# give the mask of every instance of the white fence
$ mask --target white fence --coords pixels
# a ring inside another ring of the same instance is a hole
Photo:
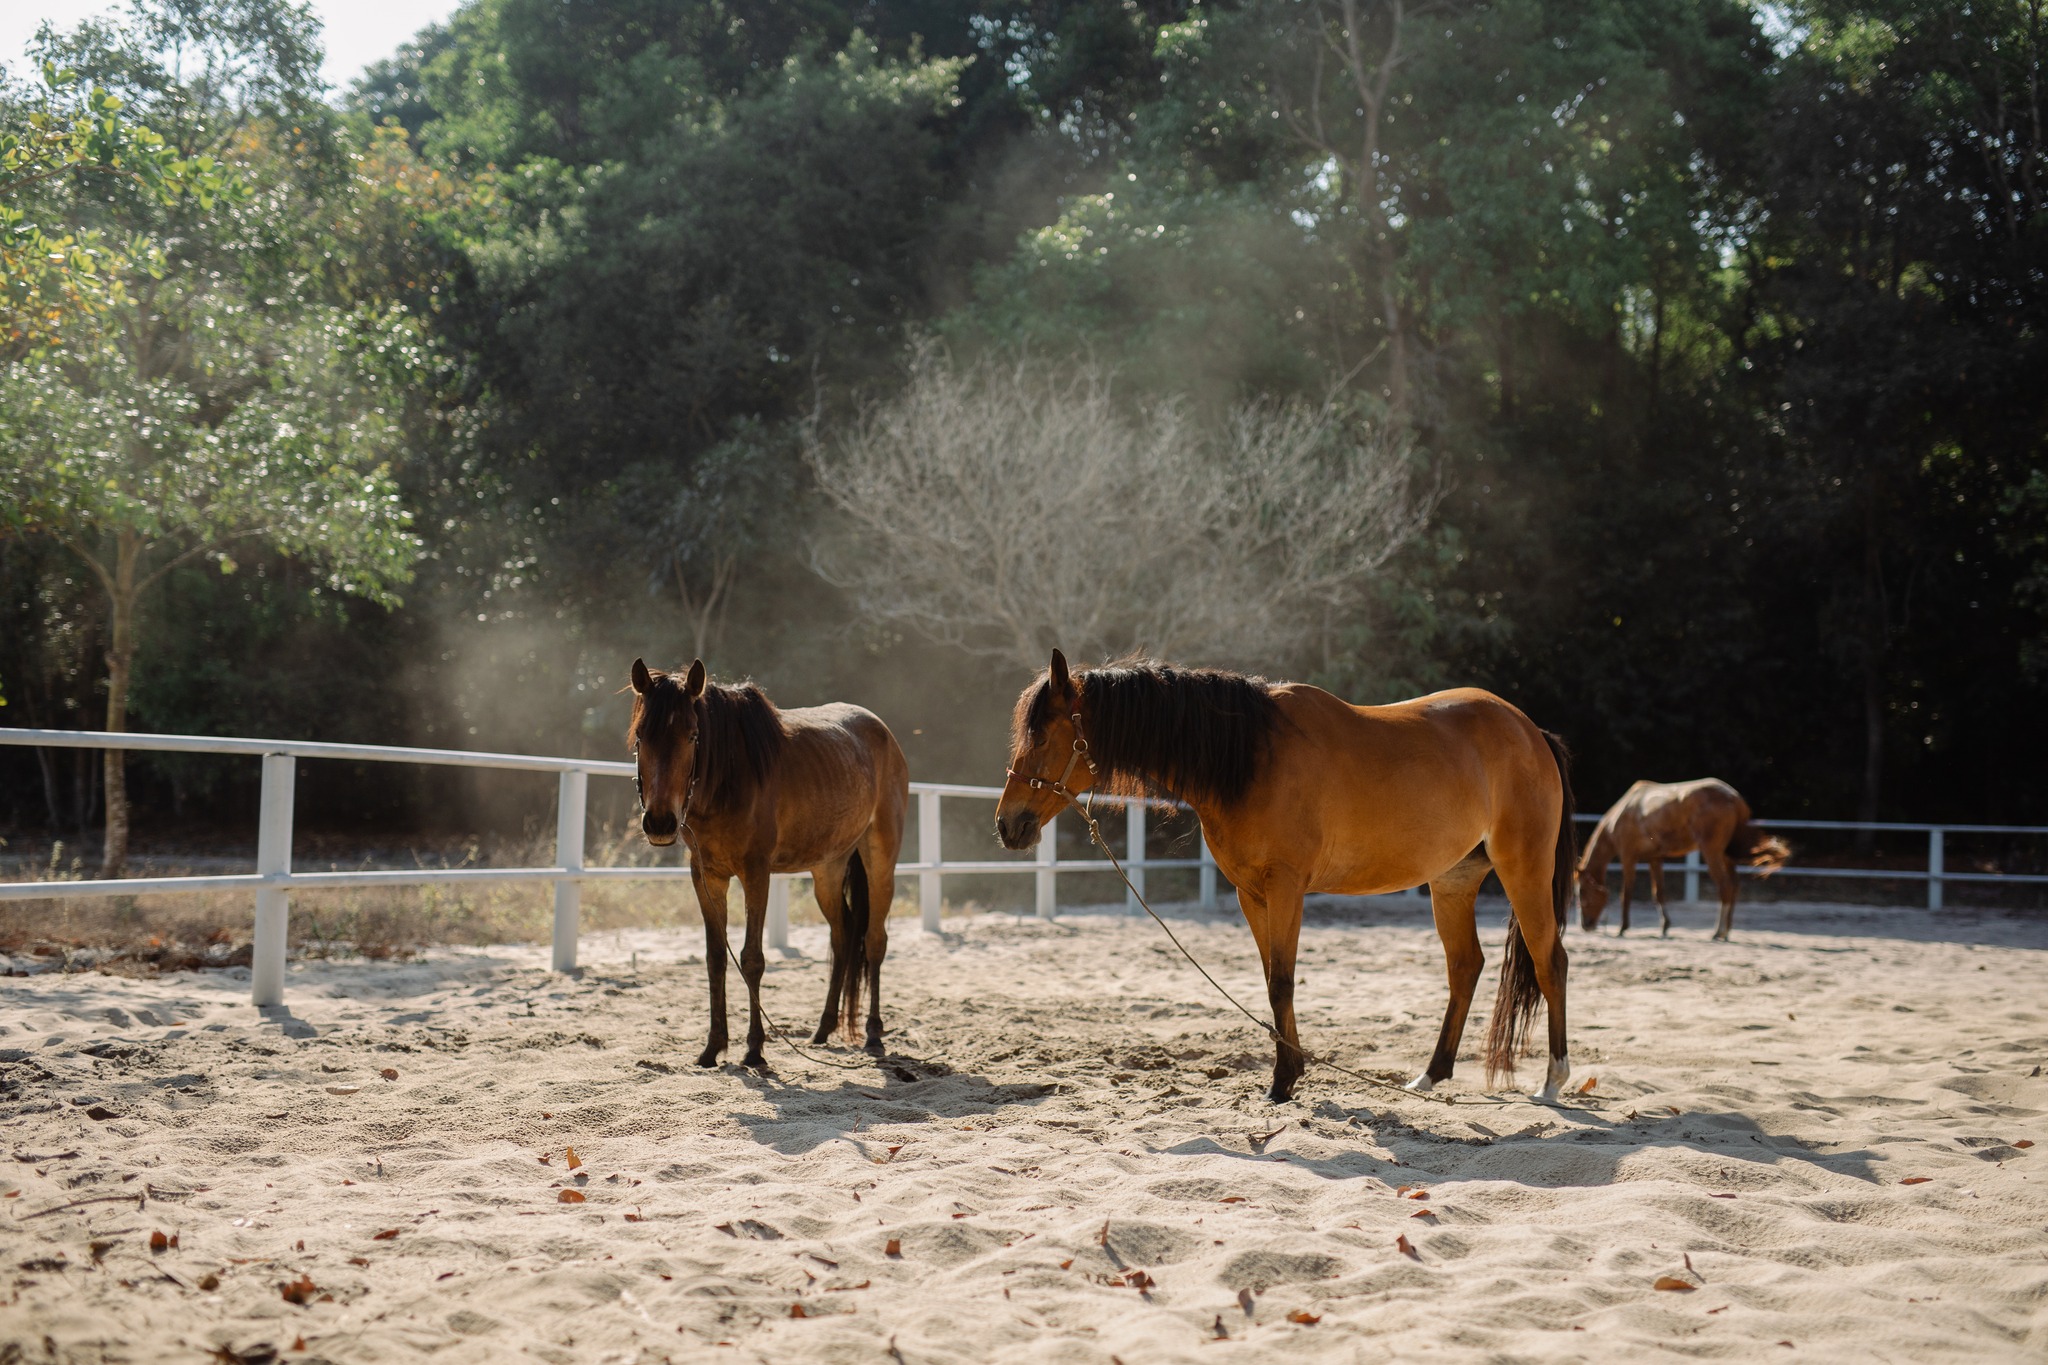
[[[599,880],[667,880],[689,876],[688,866],[594,867],[584,863],[588,780],[591,776],[632,778],[633,763],[526,755],[310,742],[9,728],[0,727],[0,745],[246,755],[263,760],[255,872],[246,874],[0,883],[0,901],[248,890],[256,893],[251,996],[256,1005],[282,1004],[291,889],[535,881],[552,882],[554,890],[553,967],[564,972],[576,966],[581,884]],[[546,867],[413,869],[304,872],[292,871],[293,802],[298,758],[393,762],[557,773],[559,777],[555,863]],[[1035,879],[1035,907],[1041,918],[1056,914],[1058,874],[1112,871],[1108,859],[1059,859],[1055,823],[1048,823],[1034,859],[946,859],[941,847],[941,802],[945,797],[991,800],[1001,788],[915,782],[917,861],[899,862],[897,873],[917,879],[921,925],[930,933],[939,929],[945,875],[1030,873]],[[1776,876],[1925,881],[1929,909],[1940,909],[1948,882],[2044,884],[2048,875],[1951,871],[1945,868],[1945,836],[1952,834],[2048,835],[2048,828],[1998,825],[1940,825],[1771,820],[1769,828],[1921,832],[1928,839],[1925,869],[1784,866]],[[1196,869],[1199,900],[1207,908],[1216,904],[1219,875],[1204,842],[1195,858],[1161,859],[1146,857],[1147,807],[1141,802],[1102,798],[1127,808],[1125,869],[1142,892],[1148,870]],[[787,947],[790,882],[800,874],[772,878],[765,937],[770,948]],[[1702,866],[1697,852],[1683,860],[1687,902],[1698,901]],[[1582,824],[1598,821],[1596,815],[1577,815]]]
[[[634,763],[467,751],[231,738],[0,728],[0,745],[246,755],[262,759],[256,872],[243,874],[0,883],[0,901],[250,890],[256,894],[251,999],[258,1005],[282,1004],[290,892],[294,889],[536,881],[554,883],[552,965],[563,972],[576,967],[582,883],[599,880],[667,880],[689,877],[688,866],[596,867],[584,863],[588,780],[592,775],[632,779]],[[292,870],[293,805],[297,758],[392,762],[558,773],[555,864],[543,867],[414,869],[302,872]],[[1001,788],[915,782],[917,860],[897,864],[898,875],[916,876],[922,928],[938,932],[945,875],[1033,874],[1037,914],[1050,919],[1056,912],[1059,873],[1112,871],[1107,859],[1060,859],[1054,824],[1048,824],[1035,859],[948,860],[942,854],[941,802],[945,797],[995,799]],[[1202,904],[1216,904],[1217,871],[1204,844],[1198,858],[1161,859],[1145,857],[1146,808],[1142,803],[1103,798],[1128,807],[1126,869],[1141,890],[1150,869],[1196,869]],[[804,874],[778,874],[772,878],[765,938],[770,948],[787,947],[790,883]]]
[[[1743,875],[1925,882],[1927,909],[1943,909],[1945,883],[2048,884],[2048,875],[2004,872],[1953,871],[1945,869],[1947,836],[1975,834],[2048,835],[2048,827],[1972,824],[1939,825],[1910,823],[1820,821],[1793,819],[1773,819],[1759,823],[1772,831],[1800,829],[1908,833],[1920,833],[1926,837],[1926,862],[1925,869],[1797,866],[1789,864],[1773,872],[1737,865],[1737,871]],[[1681,863],[1686,881],[1685,901],[1698,902],[1703,865],[1698,851],[1687,854]],[[1597,824],[1601,816],[1581,813],[1573,818],[1581,824]]]

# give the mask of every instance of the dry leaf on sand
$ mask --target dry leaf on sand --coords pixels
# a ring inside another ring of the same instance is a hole
[[[562,1189],[558,1195],[558,1203],[570,1204],[586,1202],[586,1197],[582,1192],[572,1189]]]
[[[1929,1183],[1932,1178],[1928,1177],[1908,1177],[1900,1180],[1900,1185],[1915,1185],[1923,1183]]]
[[[1397,1236],[1396,1243],[1397,1252],[1405,1256],[1419,1260],[1419,1254],[1406,1236],[1402,1234]]]
[[[579,1168],[584,1164],[575,1153],[573,1147],[565,1148],[565,1163],[571,1171]]]
[[[1592,1076],[1575,1089],[1577,1094],[1589,1094],[1595,1089],[1599,1080],[1598,1076]]]
[[[1287,1321],[1302,1325],[1313,1325],[1321,1321],[1320,1315],[1310,1313],[1305,1310],[1294,1310],[1287,1315]]]
[[[1654,1283],[1653,1288],[1657,1290],[1666,1291],[1689,1292],[1694,1291],[1698,1286],[1679,1278],[1671,1276],[1661,1276]]]
[[[802,1319],[810,1316],[801,1303],[792,1303],[789,1309],[789,1316],[792,1318]]]
[[[390,1228],[373,1234],[372,1240],[392,1240],[397,1238],[403,1229],[397,1228]]]
[[[318,1288],[308,1275],[303,1274],[295,1280],[280,1285],[280,1292],[283,1299],[296,1305],[308,1304],[319,1292]]]
[[[399,1077],[399,1073],[396,1068],[386,1067],[381,1069],[379,1073],[382,1078],[387,1081],[396,1081]]]
[[[884,1255],[890,1257],[901,1257],[901,1246],[900,1239],[892,1237],[886,1240]]]

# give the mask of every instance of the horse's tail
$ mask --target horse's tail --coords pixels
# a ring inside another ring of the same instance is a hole
[[[866,941],[870,917],[869,885],[862,857],[857,849],[850,855],[844,884],[841,923],[844,944],[843,1023],[849,1033],[858,1034],[861,1021],[861,992],[867,973]]]
[[[1514,1061],[1534,1012],[1542,998],[1532,957],[1512,911],[1498,990],[1487,1032],[1485,1066],[1489,1089],[1502,1080],[1513,1082]],[[1569,774],[1570,754],[1561,737],[1548,731],[1542,732],[1553,756],[1559,777],[1562,802],[1554,856],[1552,906],[1561,942],[1573,893],[1577,853],[1573,816],[1575,803]]]
[[[1760,875],[1767,876],[1783,867],[1791,858],[1792,849],[1783,839],[1771,834],[1745,818],[1736,828],[1731,836],[1727,851],[1731,857],[1745,859],[1751,867],[1759,869]]]

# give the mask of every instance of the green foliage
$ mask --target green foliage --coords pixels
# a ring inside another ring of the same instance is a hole
[[[144,586],[172,565],[205,555],[230,574],[242,545],[261,546],[323,562],[329,589],[393,604],[418,550],[388,470],[396,390],[424,361],[417,339],[401,315],[352,317],[314,308],[280,324],[243,304],[205,294],[177,307],[179,363],[165,369],[155,348],[135,350],[110,340],[33,358],[0,373],[0,498],[12,528],[53,537],[108,573],[120,556],[110,547],[134,541],[135,579]]]
[[[44,61],[39,89],[26,95],[0,90],[0,285],[0,358],[17,358],[33,348],[61,339],[70,327],[126,299],[126,273],[137,270],[160,278],[164,266],[156,244],[137,234],[117,246],[100,229],[62,230],[45,225],[54,198],[55,182],[96,175],[125,178],[160,204],[169,205],[188,195],[205,210],[221,195],[236,196],[244,191],[210,155],[182,156],[154,129],[124,116],[125,101],[99,85],[81,91],[76,73]]]

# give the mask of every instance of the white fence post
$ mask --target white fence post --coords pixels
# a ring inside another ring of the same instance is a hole
[[[1056,817],[1045,822],[1037,855],[1038,868],[1035,874],[1036,890],[1036,909],[1038,917],[1050,921],[1056,916],[1056,876],[1055,867],[1057,860]]]
[[[559,777],[556,864],[567,871],[580,871],[584,866],[588,774],[582,770],[564,770]],[[554,912],[552,938],[552,970],[567,973],[576,969],[580,928],[580,882],[570,877],[554,882]]]
[[[1935,910],[1943,909],[1944,840],[1944,831],[1940,826],[1929,829],[1928,855],[1927,908]]]
[[[918,833],[919,861],[927,866],[919,875],[919,897],[921,925],[924,932],[937,934],[941,927],[942,889],[941,873],[935,869],[941,860],[941,793],[932,791],[918,793]]]
[[[1126,912],[1136,913],[1140,907],[1139,898],[1147,890],[1145,862],[1146,856],[1146,813],[1143,801],[1134,799],[1127,804],[1127,849],[1126,862],[1130,885],[1126,895]]]
[[[1206,841],[1206,837],[1198,833],[1199,857],[1199,903],[1202,908],[1212,910],[1216,907],[1218,874],[1212,853]]]
[[[290,874],[296,761],[289,754],[267,754],[263,757],[256,870],[262,875]],[[289,891],[283,886],[261,888],[257,891],[252,944],[252,1003],[260,1007],[282,1005],[288,933]]]
[[[790,876],[771,876],[767,903],[764,939],[766,948],[785,951],[789,946]],[[882,913],[887,914],[887,907],[882,907]]]
[[[1695,904],[1699,902],[1700,878],[1702,867],[1701,854],[1695,849],[1687,854],[1685,861],[1685,899],[1688,904]]]

